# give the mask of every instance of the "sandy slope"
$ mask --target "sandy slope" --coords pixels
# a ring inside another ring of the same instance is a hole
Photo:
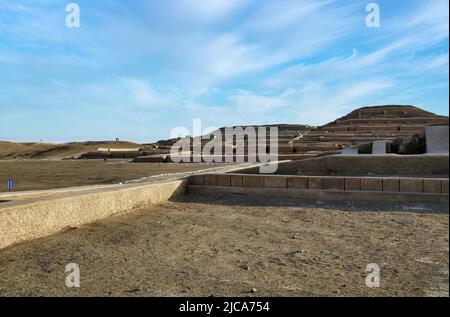
[[[76,156],[87,152],[94,151],[99,148],[103,147],[126,148],[140,147],[140,144],[124,141],[97,141],[75,142],[59,144],[41,143],[37,142],[33,143],[19,143],[0,141],[0,159],[46,159],[63,158]]]

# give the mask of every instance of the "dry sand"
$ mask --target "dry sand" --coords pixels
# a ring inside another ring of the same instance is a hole
[[[210,167],[219,166],[216,164],[184,164],[148,163],[136,164],[123,161],[83,160],[46,161],[42,160],[27,160],[25,161],[0,161],[0,192],[7,192],[6,183],[7,179],[14,179],[14,191],[50,189],[70,187],[86,185],[111,184],[138,179],[144,177],[163,174],[184,172],[200,170]]]
[[[97,141],[75,142],[57,144],[38,142],[17,143],[15,142],[0,141],[0,160],[7,159],[57,159],[76,156],[88,152],[95,151],[99,148],[105,147],[108,148],[131,148],[140,147],[144,148],[147,146],[125,141]]]
[[[0,250],[0,296],[92,296],[96,295],[117,296],[349,296],[448,296],[449,226],[448,207],[412,206],[374,206],[288,200],[253,199],[237,195],[203,196],[189,195],[178,201],[169,202],[104,220],[42,239]],[[81,288],[69,290],[65,285],[65,265],[71,262],[79,263],[81,271]],[[381,288],[369,289],[365,284],[365,268],[368,263],[378,263],[381,269]]]

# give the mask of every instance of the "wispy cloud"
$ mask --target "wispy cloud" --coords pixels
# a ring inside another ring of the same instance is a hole
[[[33,138],[37,129],[60,139],[110,137],[102,128],[114,127],[128,138],[143,141],[165,138],[174,126],[190,125],[192,118],[201,118],[210,125],[288,122],[322,124],[358,106],[386,103],[407,103],[421,105],[432,111],[448,114],[448,0],[437,0],[408,2],[381,0],[381,28],[371,30],[365,26],[365,2],[345,0],[285,0],[281,1],[257,0],[171,0],[160,2],[141,0],[126,2],[118,0],[79,0],[81,11],[81,29],[65,28],[65,4],[57,0],[0,0],[0,105],[2,112],[0,119],[0,138]],[[78,130],[85,122],[91,128]]]

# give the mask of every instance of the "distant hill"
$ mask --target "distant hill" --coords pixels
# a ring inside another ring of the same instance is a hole
[[[143,145],[125,141],[98,141],[74,142],[59,144],[41,143],[37,142],[33,143],[17,143],[2,141],[0,141],[0,159],[45,159],[68,158],[75,157],[88,152],[94,152],[99,148],[139,148]]]

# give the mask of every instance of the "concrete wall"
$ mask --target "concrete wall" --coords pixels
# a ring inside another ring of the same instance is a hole
[[[449,173],[449,155],[372,155],[336,155],[326,156],[284,163],[279,164],[276,174],[283,175],[313,175],[330,176],[334,175],[361,176],[385,176],[389,175],[404,176],[415,176],[448,177]],[[251,168],[239,171],[239,173],[250,174],[257,174],[259,169]]]
[[[425,193],[448,194],[448,179],[442,178],[409,178],[387,177],[354,177],[306,176],[258,175],[236,174],[206,174],[204,175],[193,175],[189,177],[189,185],[200,185],[215,186],[238,187],[271,188],[288,188],[318,190],[347,191],[375,191],[413,193]]]
[[[186,180],[180,180],[164,183],[135,185],[130,187],[100,191],[75,195],[70,195],[66,197],[45,199],[34,202],[15,205],[0,208],[0,249],[11,245],[25,241],[54,234],[68,227],[86,224],[112,215],[124,212],[150,204],[158,203],[181,194],[185,194]]]

